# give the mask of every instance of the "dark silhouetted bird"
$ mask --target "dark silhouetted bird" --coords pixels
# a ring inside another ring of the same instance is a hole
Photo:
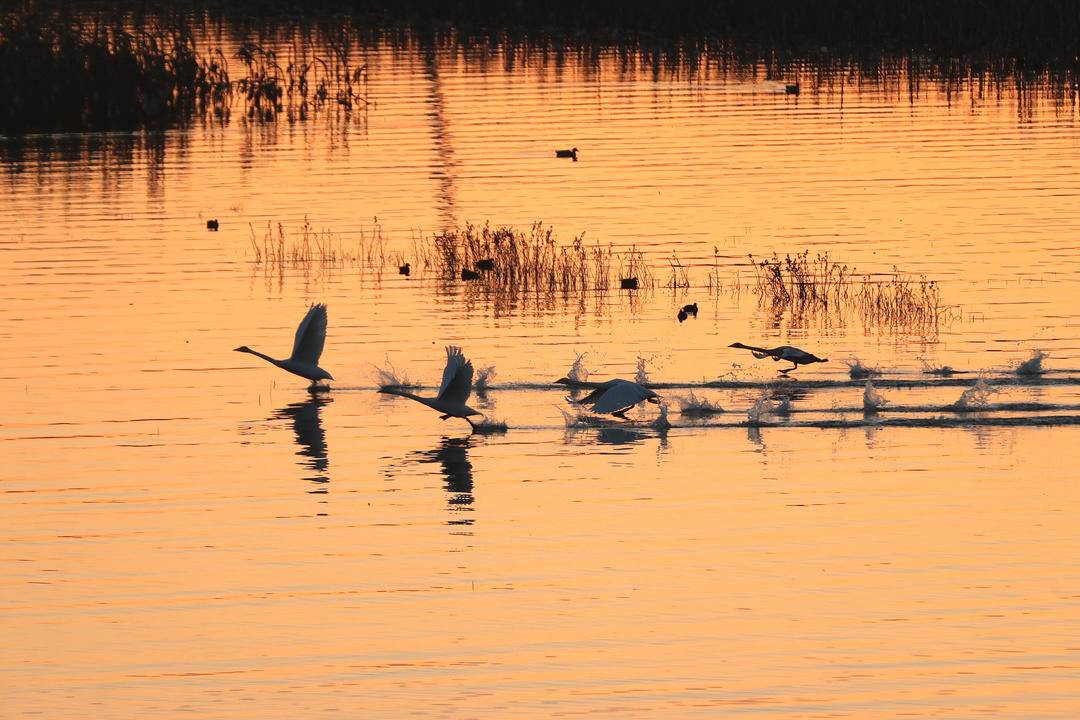
[[[476,272],[466,268],[462,268],[460,276],[461,280],[465,280],[466,281],[479,279],[480,275]]]
[[[409,276],[411,271],[410,264],[406,262],[398,268],[399,274],[406,276]]]
[[[768,357],[775,361],[785,360],[793,363],[793,368],[779,370],[784,374],[798,368],[799,364],[809,364],[828,361],[827,359],[818,357],[801,349],[790,346],[781,346],[770,349],[750,346],[737,342],[728,346],[731,347],[750,350],[756,358],[761,359]]]
[[[569,150],[556,150],[556,157],[561,158],[571,158],[575,161],[577,161],[577,157],[578,149],[575,147]]]
[[[219,221],[216,219],[207,220],[206,226],[208,230],[215,231],[219,230]]]

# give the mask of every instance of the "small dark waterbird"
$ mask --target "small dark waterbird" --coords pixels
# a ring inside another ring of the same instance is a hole
[[[481,271],[494,271],[495,267],[495,262],[493,258],[488,258],[482,259],[476,261],[475,266],[476,270]]]
[[[781,369],[780,373],[785,374],[796,369],[801,365],[828,361],[827,359],[818,357],[801,349],[790,346],[781,346],[770,349],[750,346],[737,342],[728,347],[750,350],[755,358],[762,359],[769,357],[775,362],[783,360],[793,364],[793,368]]]
[[[461,280],[466,281],[479,279],[480,277],[479,273],[475,271],[465,268],[461,270],[460,276]]]
[[[793,95],[800,95],[800,86],[797,82],[795,83],[790,83],[785,85],[785,93]]]
[[[236,347],[234,351],[252,354],[295,375],[311,380],[310,391],[315,391],[323,387],[318,385],[318,380],[333,380],[332,375],[317,365],[324,347],[327,328],[327,312],[325,304],[316,304],[311,307],[297,328],[292,353],[287,359],[279,360],[244,346]]]
[[[684,305],[682,309],[685,312],[689,315],[696,317],[698,313],[698,307],[695,301],[695,303]]]
[[[434,397],[422,397],[400,388],[386,387],[379,389],[379,393],[396,395],[416,401],[441,413],[440,419],[446,420],[452,417],[465,419],[475,431],[476,425],[469,417],[483,414],[466,404],[472,392],[473,367],[470,361],[465,358],[460,348],[456,346],[446,346],[447,362],[438,394]]]
[[[578,149],[575,147],[569,150],[556,150],[555,155],[559,158],[572,158],[576,163],[577,159]]]
[[[625,419],[625,413],[640,402],[645,401],[656,404],[660,404],[660,397],[653,391],[635,382],[617,378],[603,382],[577,381],[564,377],[554,382],[573,388],[587,388],[592,391],[576,402],[589,406],[592,412],[600,414],[610,414]]]
[[[219,231],[219,221],[216,219],[211,219],[206,221],[206,225],[207,229],[213,231]]]
[[[688,315],[685,309],[680,309],[677,314],[677,318],[680,323],[682,323],[687,319]]]
[[[632,277],[628,278],[620,278],[620,289],[638,289],[639,286],[637,277]]]
[[[400,275],[409,276],[411,271],[410,264],[407,262],[400,266],[399,265],[398,271]]]

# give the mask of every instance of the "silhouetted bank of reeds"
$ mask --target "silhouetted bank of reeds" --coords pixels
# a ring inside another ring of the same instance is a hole
[[[60,130],[119,129],[161,126],[183,121],[200,112],[225,119],[237,103],[247,117],[273,121],[283,111],[296,118],[329,105],[347,111],[367,103],[367,65],[353,66],[346,29],[344,42],[330,32],[321,45],[327,56],[316,56],[307,44],[292,47],[285,58],[252,42],[242,43],[234,58],[246,71],[244,75],[231,80],[228,60],[220,50],[199,50],[189,24],[178,16],[143,17],[137,22],[97,15],[76,16],[60,11],[15,10],[0,16],[0,134]]]
[[[822,315],[840,316],[854,312],[865,324],[906,328],[931,327],[951,318],[954,308],[942,304],[940,285],[924,276],[914,277],[895,268],[891,274],[874,276],[857,273],[853,267],[833,261],[826,251],[811,257],[808,250],[797,254],[761,259],[749,257],[756,276],[752,291],[758,295],[759,301],[775,313],[786,312],[795,317]]]
[[[75,19],[53,14],[11,12],[0,19],[0,132],[7,133],[57,129],[120,128],[169,122],[192,112],[196,107],[211,105],[222,100],[221,90],[228,85],[225,70],[216,58],[202,59],[197,54],[193,37],[180,22],[171,27],[128,29],[119,24]]]

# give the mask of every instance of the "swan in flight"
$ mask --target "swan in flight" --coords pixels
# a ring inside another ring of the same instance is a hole
[[[635,382],[617,378],[603,382],[578,381],[563,377],[555,383],[575,388],[588,388],[592,391],[576,402],[591,407],[592,412],[599,414],[610,414],[625,419],[625,412],[642,401],[660,404],[659,396],[653,391]]]
[[[784,360],[792,363],[794,367],[780,370],[784,374],[796,369],[801,364],[808,364],[828,361],[827,359],[818,357],[801,349],[790,346],[781,346],[770,349],[750,346],[737,342],[730,345],[730,347],[750,350],[757,359],[771,358],[774,362]]]
[[[297,328],[292,353],[287,359],[278,360],[245,346],[237,347],[234,351],[252,354],[287,371],[312,381],[309,390],[317,390],[319,380],[333,380],[331,374],[317,365],[324,347],[327,328],[327,312],[325,304],[316,304],[311,307]]]
[[[399,388],[387,387],[379,389],[379,393],[397,395],[411,399],[442,413],[441,419],[446,420],[452,417],[464,418],[475,431],[476,425],[468,417],[482,413],[466,405],[472,391],[473,367],[471,362],[464,357],[460,348],[455,346],[446,346],[447,362],[439,392],[436,397],[422,397]]]

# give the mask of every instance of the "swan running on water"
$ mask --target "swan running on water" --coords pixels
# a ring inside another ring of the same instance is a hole
[[[289,358],[282,360],[275,359],[246,346],[236,347],[234,351],[252,354],[295,375],[311,380],[309,391],[318,390],[318,380],[333,380],[332,375],[317,365],[324,347],[327,328],[327,312],[325,304],[316,304],[311,307],[297,329],[292,352]]]
[[[399,388],[388,387],[379,389],[379,393],[396,395],[408,398],[425,405],[441,413],[441,419],[446,420],[452,417],[465,419],[475,431],[476,425],[468,416],[482,415],[482,413],[466,405],[472,391],[473,365],[464,356],[460,348],[455,346],[446,346],[447,362],[439,392],[436,397],[423,397]]]
[[[579,400],[579,404],[591,406],[592,412],[599,414],[610,414],[625,419],[625,412],[643,401],[660,404],[659,396],[653,391],[637,383],[621,379],[614,379],[603,382],[578,381],[563,377],[555,382],[573,388],[588,388],[592,391]]]
[[[737,342],[730,345],[730,347],[750,350],[756,358],[761,359],[769,356],[774,362],[783,360],[793,363],[793,368],[779,370],[784,374],[796,369],[801,364],[809,364],[828,361],[827,359],[818,357],[801,349],[790,346],[781,346],[771,349],[750,346]]]

